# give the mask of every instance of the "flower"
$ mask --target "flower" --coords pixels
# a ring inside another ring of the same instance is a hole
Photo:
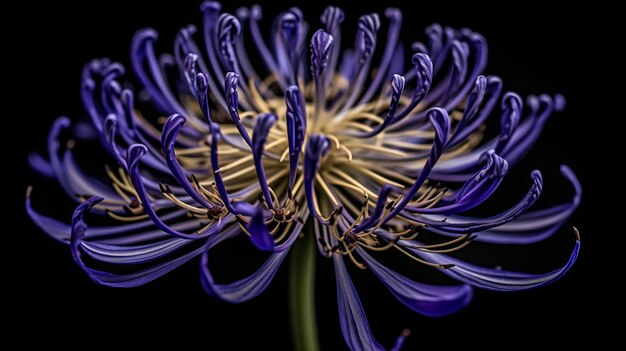
[[[470,217],[465,212],[482,204],[497,188],[511,166],[519,161],[537,139],[548,116],[565,105],[562,96],[527,97],[526,105],[516,93],[502,93],[502,82],[497,77],[481,75],[486,63],[486,39],[467,29],[458,31],[434,25],[426,30],[427,42],[412,45],[411,63],[405,71],[403,46],[398,43],[402,12],[389,8],[386,41],[379,45],[380,16],[373,14],[360,17],[355,43],[350,50],[340,51],[342,11],[330,6],[321,16],[324,28],[309,34],[301,12],[293,7],[276,18],[269,44],[259,30],[260,8],[242,9],[236,15],[221,14],[218,3],[204,2],[204,51],[191,39],[196,29],[189,25],[177,34],[172,55],[155,55],[156,32],[148,29],[137,33],[132,44],[132,67],[144,90],[137,94],[122,83],[123,66],[103,59],[90,62],[83,71],[82,98],[92,127],[74,129],[77,138],[97,137],[110,156],[107,181],[85,174],[74,160],[72,147],[61,148],[60,133],[71,125],[67,118],[57,119],[49,134],[48,159],[33,154],[30,161],[34,168],[57,179],[66,192],[80,202],[69,225],[37,213],[27,196],[27,210],[35,222],[53,237],[70,245],[74,259],[94,281],[108,286],[133,287],[153,280],[200,255],[202,284],[210,295],[235,303],[251,299],[265,289],[300,236],[314,236],[319,252],[334,262],[341,324],[346,343],[353,349],[378,349],[345,263],[371,271],[406,307],[432,317],[456,312],[470,302],[473,286],[496,290],[517,290],[544,285],[561,277],[574,263],[579,247],[578,238],[565,266],[545,274],[525,274],[476,266],[449,255],[474,241],[502,244],[529,244],[551,236],[570,217],[580,201],[581,187],[569,167],[561,170],[576,190],[572,201],[546,209],[529,211],[543,188],[541,173],[533,171],[527,193],[513,207],[487,218]],[[266,263],[248,278],[226,284],[215,281],[209,267],[210,250],[222,241],[245,234],[258,249],[270,252]],[[379,262],[377,251],[392,251],[462,282],[457,286],[436,286],[415,282]],[[500,133],[493,140],[482,142],[483,129],[489,115],[500,119]],[[84,215],[89,211],[113,220],[110,226],[85,225]],[[419,235],[428,231],[444,238],[432,244]],[[382,47],[380,58],[374,55],[376,47]]]

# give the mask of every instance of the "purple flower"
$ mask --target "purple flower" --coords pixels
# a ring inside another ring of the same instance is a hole
[[[476,241],[497,244],[530,244],[551,237],[568,219],[580,203],[581,187],[573,172],[565,165],[560,169],[575,191],[570,201],[547,209],[529,210],[542,192],[543,183],[540,171],[532,171],[526,194],[511,207],[487,217],[470,217],[466,212],[483,204],[497,189],[510,167],[520,161],[538,138],[548,116],[564,107],[563,96],[530,96],[524,101],[515,93],[503,92],[500,78],[482,75],[488,55],[485,38],[467,29],[456,30],[435,25],[426,28],[426,41],[414,43],[407,55],[399,37],[403,13],[396,9],[387,9],[384,21],[375,13],[360,17],[354,43],[341,51],[341,25],[345,14],[337,7],[328,7],[321,16],[323,28],[310,31],[299,8],[288,9],[274,20],[270,37],[262,34],[259,26],[261,8],[240,9],[236,15],[221,13],[218,2],[204,2],[201,44],[194,42],[195,26],[186,26],[177,34],[172,54],[157,55],[153,49],[158,34],[149,28],[136,33],[131,50],[132,69],[143,89],[137,93],[124,85],[124,66],[105,59],[93,60],[83,70],[81,95],[90,124],[71,129],[78,140],[97,138],[108,154],[105,178],[84,173],[74,158],[73,149],[60,141],[61,132],[72,124],[63,116],[52,125],[48,140],[48,158],[31,154],[30,165],[42,174],[56,179],[66,192],[79,203],[69,224],[40,214],[31,205],[29,189],[25,207],[34,222],[56,240],[70,245],[73,258],[96,283],[117,287],[133,287],[148,283],[200,255],[202,284],[210,295],[235,304],[248,300],[264,291],[299,237],[314,237],[319,253],[334,262],[340,321],[345,341],[352,350],[382,349],[371,332],[345,262],[372,272],[400,302],[418,313],[435,317],[457,312],[471,301],[473,287],[505,291],[534,288],[553,282],[567,272],[576,259],[580,245],[578,233],[570,256],[560,268],[544,274],[528,274],[478,266],[449,255]],[[229,283],[216,282],[208,266],[212,247],[238,235],[246,235],[259,250],[268,251],[267,261],[247,278]],[[380,251],[399,253],[408,263],[439,270],[462,284],[437,286],[416,282],[380,263]],[[484,127],[489,117],[499,119],[500,133],[492,140],[482,141]],[[87,226],[84,216],[87,212],[110,220]],[[431,243],[426,232],[442,237]],[[395,348],[400,347],[406,334],[400,335]],[[384,34],[381,22],[389,22]]]

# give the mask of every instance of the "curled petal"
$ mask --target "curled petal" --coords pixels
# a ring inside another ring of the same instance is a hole
[[[236,66],[236,58],[233,46],[233,42],[241,32],[241,25],[236,17],[232,15],[224,13],[218,18],[217,27],[217,33],[219,46],[222,59],[227,69],[234,70]]]
[[[285,92],[285,99],[287,110],[286,114],[287,120],[287,133],[289,152],[290,173],[289,184],[289,190],[293,189],[300,156],[305,137],[306,129],[306,113],[304,107],[302,95],[298,87],[294,85],[289,87]]]
[[[463,112],[463,116],[456,127],[454,133],[450,139],[450,144],[453,145],[463,140],[460,136],[460,132],[464,130],[465,126],[471,121],[478,111],[485,94],[487,87],[487,78],[481,75],[477,77],[474,88],[468,97],[467,100],[466,106]]]
[[[252,145],[250,137],[247,131],[241,122],[239,114],[239,104],[237,88],[239,80],[239,75],[233,72],[228,72],[225,78],[225,87],[224,87],[228,109],[230,115],[234,123],[242,137],[248,146]]]
[[[55,120],[49,133],[47,142],[48,146],[48,152],[50,159],[50,163],[55,177],[66,192],[69,195],[73,196],[76,192],[73,191],[73,187],[63,171],[62,163],[59,158],[58,153],[60,145],[59,138],[61,131],[69,127],[71,123],[68,117],[60,117]]]
[[[344,12],[340,8],[332,6],[327,6],[320,17],[321,22],[325,25],[328,32],[332,32],[338,28],[343,21],[345,17]]]
[[[413,98],[407,107],[396,115],[390,123],[396,123],[411,113],[415,108],[424,98],[428,94],[432,82],[433,72],[433,62],[428,55],[421,53],[417,53],[412,56],[412,63],[414,63],[417,83]]]
[[[410,248],[406,248],[415,254],[431,262],[438,264],[453,264],[454,267],[441,271],[457,280],[464,282],[473,286],[490,290],[503,291],[515,291],[535,288],[549,284],[559,279],[572,267],[578,256],[580,248],[580,238],[576,229],[575,231],[576,239],[574,247],[565,265],[560,268],[547,273],[539,274],[522,273],[478,266],[444,254],[436,254],[425,252]],[[405,245],[401,241],[400,245]]]
[[[332,50],[331,56],[329,64],[329,69],[326,70],[325,78],[326,82],[334,74],[337,64],[340,52],[341,33],[340,29],[340,25],[343,21],[345,17],[344,12],[340,8],[332,6],[327,6],[320,18],[321,22],[325,25],[326,32],[330,33],[334,39],[335,43],[334,47]]]
[[[206,199],[206,198],[197,191],[189,181],[186,173],[177,160],[175,152],[175,145],[176,139],[181,128],[185,125],[186,120],[182,115],[174,114],[167,119],[163,128],[163,132],[161,140],[164,152],[165,159],[172,175],[187,194],[200,204],[209,209],[213,207]]]
[[[377,32],[380,27],[380,20],[378,14],[371,14],[369,15],[365,15],[359,18],[358,25],[357,39],[356,40],[355,47],[357,54],[358,63],[361,65],[365,64],[371,57],[374,51],[376,44],[376,36]]]
[[[126,163],[122,156],[121,152],[116,144],[115,139],[118,127],[118,120],[115,115],[111,114],[105,119],[104,124],[106,146],[108,146],[108,150],[111,155],[113,155],[118,163],[120,165],[127,169]]]
[[[103,199],[99,197],[92,197],[79,205],[72,216],[72,228],[70,244],[71,251],[75,262],[85,271],[92,280],[99,284],[114,287],[126,288],[140,286],[160,277],[183,264],[199,254],[203,248],[194,250],[184,255],[136,272],[128,274],[116,274],[90,268],[83,262],[79,248],[82,246],[82,241],[88,228],[83,219],[84,213],[88,212]]]
[[[516,244],[520,245],[533,243],[547,239],[555,233],[571,216],[580,204],[582,193],[582,189],[581,185],[573,171],[568,167],[564,165],[561,168],[561,172],[566,179],[571,183],[574,189],[574,194],[572,200],[567,203],[556,205],[546,209],[537,210],[523,213],[513,221],[503,224],[489,230],[481,231],[476,239],[478,241],[500,244]]]
[[[137,32],[133,38],[131,48],[131,60],[134,71],[149,92],[153,100],[162,111],[167,114],[176,113],[184,113],[185,109],[180,104],[174,96],[159,66],[158,60],[154,51],[154,44],[158,37],[157,33],[152,29],[145,29]]]
[[[132,234],[128,234],[135,231],[147,228],[152,225],[152,221],[146,220],[127,224],[108,226],[90,227],[89,233],[86,234],[88,238],[96,238],[103,242],[109,242],[115,244],[131,244],[140,242],[146,238],[149,240],[162,239],[166,234],[159,230],[150,231],[142,233]],[[32,206],[31,193],[33,188],[28,188],[26,196],[26,209],[27,213],[33,222],[42,230],[55,240],[65,244],[69,244],[71,232],[71,225],[46,216],[36,211]],[[171,220],[181,217],[185,211],[175,211],[163,216],[164,219]],[[179,225],[180,229],[189,229],[198,225],[194,222],[187,222]]]
[[[314,77],[319,78],[324,70],[329,60],[331,51],[333,50],[334,39],[331,35],[324,31],[320,29],[313,36],[311,40],[311,71]]]
[[[496,227],[499,227],[509,222],[513,221],[527,211],[535,202],[541,193],[543,182],[541,173],[536,170],[531,173],[531,177],[534,182],[526,194],[516,205],[505,211],[497,215],[486,218],[468,218],[460,216],[441,216],[435,217],[421,216],[417,220],[425,224],[429,225],[429,229],[437,233],[445,235],[466,234],[480,232],[480,241],[485,241],[482,237],[485,230]],[[455,210],[447,209],[443,208],[439,208],[426,212],[435,213],[457,212]]]
[[[314,182],[322,159],[328,152],[330,148],[330,141],[323,135],[315,134],[310,136],[306,148],[304,163],[304,187],[307,204],[309,209],[317,220],[324,224],[328,224],[327,220],[323,219],[316,209],[314,201]]]
[[[480,204],[490,197],[498,187],[507,173],[509,168],[508,163],[505,159],[496,154],[492,149],[484,153],[481,157],[485,166],[473,177],[468,180],[456,193],[450,200],[451,204],[432,208],[422,208],[412,207],[411,210],[421,213],[457,213],[466,211]],[[541,181],[539,172],[533,174],[533,178],[537,178]],[[533,190],[532,194],[536,193]]]
[[[276,18],[274,26],[274,50],[280,70],[281,75],[289,85],[297,84],[298,71],[303,52],[306,33],[307,28],[304,24],[303,15],[300,9],[293,7],[282,13]]]
[[[442,154],[448,139],[450,127],[450,121],[447,112],[440,108],[434,108],[428,111],[429,119],[435,132],[435,137],[430,152],[429,156],[416,181],[406,193],[403,198],[386,217],[385,222],[389,221],[405,208],[411,199],[415,196],[426,180],[430,172]]]
[[[146,147],[142,145],[133,145],[128,149],[127,156],[127,163],[129,164],[130,178],[139,198],[141,204],[145,212],[155,225],[165,232],[169,234],[180,238],[198,240],[219,232],[225,224],[229,222],[233,215],[229,215],[224,220],[207,227],[200,232],[193,234],[189,234],[181,232],[164,223],[162,219],[156,213],[147,192],[141,175],[139,169],[139,164],[143,155],[146,153]]]
[[[218,154],[218,144],[222,137],[220,131],[219,124],[211,122],[209,125],[211,134],[211,149],[210,153],[211,165],[213,171],[213,175],[215,182],[216,188],[220,197],[228,211],[234,214],[240,214],[236,208],[232,205],[224,182],[221,175]]]
[[[389,66],[391,62],[397,46],[401,27],[402,27],[402,12],[396,8],[387,8],[385,11],[385,15],[390,21],[389,27],[382,58],[375,76],[368,88],[359,101],[359,104],[369,101],[375,92],[375,91],[379,89],[380,85],[384,78],[390,76],[388,75],[395,72],[393,71],[389,72]]]
[[[502,152],[504,148],[516,129],[521,115],[522,105],[522,100],[517,94],[511,93],[504,94],[502,101],[502,107],[504,112],[501,118],[501,130],[495,150],[498,153]]]
[[[565,101],[561,95],[557,95],[553,97],[546,95],[540,95],[539,97],[533,96],[528,97],[526,103],[530,110],[527,116],[523,120],[510,138],[510,140],[504,148],[502,154],[511,164],[515,164],[528,152],[540,135],[547,119],[553,112],[559,111],[564,107]]]
[[[394,73],[391,83],[392,91],[391,95],[391,99],[388,112],[385,119],[383,123],[382,123],[371,131],[357,136],[367,138],[372,137],[380,133],[389,125],[394,121],[394,116],[395,114],[405,87],[406,81],[405,77]]]
[[[276,115],[269,113],[265,113],[257,116],[257,122],[253,131],[252,148],[253,159],[257,174],[257,176],[265,201],[271,210],[273,207],[273,200],[268,186],[264,168],[262,162],[262,158],[266,141],[271,128],[277,120]]]

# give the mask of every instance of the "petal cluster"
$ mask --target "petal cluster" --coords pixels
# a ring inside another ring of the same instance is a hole
[[[85,173],[74,156],[73,143],[62,143],[62,132],[72,126],[68,117],[57,118],[49,133],[47,157],[32,153],[30,163],[39,173],[55,179],[78,204],[69,224],[46,216],[33,208],[29,189],[26,204],[29,215],[48,235],[70,246],[74,259],[96,283],[120,288],[143,285],[200,256],[202,284],[209,295],[237,304],[257,296],[268,286],[290,249],[301,235],[315,235],[320,255],[331,258],[335,271],[340,321],[345,341],[354,350],[382,349],[371,331],[345,262],[371,271],[398,300],[414,311],[431,317],[457,312],[471,301],[472,287],[508,291],[538,287],[559,279],[575,262],[580,245],[578,234],[571,254],[562,267],[544,274],[530,274],[478,266],[450,254],[476,241],[497,244],[530,244],[551,237],[568,219],[580,203],[581,187],[572,170],[561,165],[562,174],[573,186],[572,200],[546,209],[530,209],[544,188],[540,171],[532,171],[525,195],[487,217],[468,216],[467,211],[480,206],[497,190],[509,170],[522,159],[540,135],[547,117],[564,107],[563,96],[530,96],[524,99],[512,92],[504,92],[501,79],[483,74],[487,60],[487,42],[479,33],[433,25],[426,29],[426,41],[413,43],[408,53],[399,38],[403,13],[390,7],[385,13],[360,16],[353,44],[346,44],[341,34],[344,11],[331,5],[321,15],[322,28],[311,30],[299,8],[290,8],[274,19],[270,31],[261,31],[261,7],[243,8],[234,14],[222,13],[219,3],[208,1],[202,4],[203,29],[190,25],[178,31],[171,53],[157,54],[153,48],[158,36],[152,28],[139,31],[133,39],[131,49],[132,72],[140,83],[140,90],[128,89],[123,65],[99,58],[84,66],[80,91],[89,124],[70,130],[80,146],[94,139],[109,156],[103,162],[105,178]],[[209,267],[212,248],[224,241],[244,234],[257,249],[267,252],[267,260],[249,277],[230,283],[216,282]],[[462,283],[451,287],[418,283],[382,264],[377,257],[381,251],[393,252],[426,269],[436,269]],[[485,141],[483,133],[489,118],[501,127],[497,136]],[[108,218],[110,225],[87,225],[86,214]],[[431,242],[419,234],[429,232],[441,238]],[[306,222],[312,223],[310,232],[303,231]]]

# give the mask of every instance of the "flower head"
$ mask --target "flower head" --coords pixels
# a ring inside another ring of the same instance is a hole
[[[259,27],[261,8],[240,9],[235,15],[222,13],[219,3],[208,1],[202,4],[203,17],[202,44],[194,42],[195,26],[183,27],[176,37],[172,54],[158,56],[153,49],[158,36],[152,28],[139,31],[132,40],[132,70],[143,87],[137,92],[123,86],[125,68],[106,59],[93,60],[83,68],[82,98],[92,129],[75,129],[78,138],[94,135],[108,153],[106,183],[82,171],[69,148],[61,148],[60,133],[71,124],[64,116],[54,123],[48,139],[48,158],[33,154],[30,160],[35,169],[58,180],[65,191],[79,202],[69,225],[43,215],[33,209],[28,192],[27,210],[33,220],[52,237],[70,245],[74,259],[96,283],[118,287],[139,286],[155,279],[200,255],[202,284],[209,294],[234,304],[253,298],[265,289],[300,236],[314,236],[319,253],[334,261],[341,326],[345,341],[353,350],[381,348],[370,331],[365,315],[345,263],[369,270],[406,306],[429,317],[454,313],[469,303],[473,287],[507,291],[539,287],[560,278],[574,263],[579,249],[578,235],[571,255],[562,268],[543,274],[528,274],[477,266],[450,255],[475,241],[499,244],[531,244],[553,235],[579,205],[581,188],[573,172],[564,165],[561,170],[576,192],[571,201],[546,209],[529,211],[543,189],[540,171],[531,172],[527,193],[508,209],[482,219],[464,213],[480,205],[495,192],[511,166],[520,161],[538,137],[547,118],[565,105],[562,96],[529,96],[525,102],[516,93],[503,92],[500,78],[482,75],[487,59],[486,39],[468,29],[456,30],[435,25],[426,28],[426,42],[413,44],[408,55],[399,40],[402,12],[389,8],[383,21],[376,13],[360,17],[354,43],[342,51],[341,25],[345,14],[337,7],[328,7],[321,16],[323,28],[310,31],[299,8],[288,9],[274,20],[272,34],[266,39]],[[233,283],[217,283],[208,267],[211,248],[236,235],[246,235],[258,249],[270,252],[267,260],[253,275]],[[437,269],[463,284],[452,286],[436,286],[416,282],[382,264],[376,257],[379,251],[394,252],[427,269]],[[483,129],[489,118],[500,118],[500,132],[494,139],[483,141]],[[83,216],[88,212],[111,218],[109,226],[87,226]],[[443,238],[433,243],[419,236],[427,231]]]

